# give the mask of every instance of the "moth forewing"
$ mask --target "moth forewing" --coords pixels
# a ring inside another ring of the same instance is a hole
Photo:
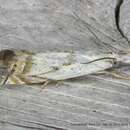
[[[72,65],[74,67],[75,65],[78,66],[74,68],[78,68],[80,64],[85,63],[92,61],[96,59],[99,59],[107,56],[108,57],[112,57],[112,55],[108,56],[110,55],[95,55],[97,56],[93,55],[94,56],[79,54],[81,53],[74,53],[74,54],[63,52],[56,52],[51,53],[37,53],[31,57],[31,65],[32,63],[31,67],[27,73],[27,75],[39,75],[46,74],[51,72],[55,72],[55,68],[61,69],[66,68],[64,71],[65,71],[71,67]],[[71,66],[69,66],[70,64]],[[76,72],[76,69],[75,70]]]
[[[37,75],[40,77],[52,80],[64,80],[78,77],[87,75],[92,74],[97,72],[102,71],[106,69],[110,68],[114,65],[112,64],[114,63],[110,62],[110,58],[109,60],[102,60],[96,61],[92,63],[88,64],[75,63],[67,66],[63,66],[59,68],[59,70],[52,72],[41,75]]]
[[[31,76],[43,74],[48,73],[53,71],[55,67],[58,67],[63,65],[64,64],[70,64],[69,58],[68,58],[70,54],[68,53],[37,53],[31,57],[31,62],[30,60],[31,65],[31,69],[30,67],[28,72],[24,72],[29,76],[29,75]]]

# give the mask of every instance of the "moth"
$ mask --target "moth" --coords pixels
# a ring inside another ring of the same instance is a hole
[[[47,82],[56,81],[61,81],[69,79],[75,78],[92,74],[108,73],[110,71],[114,68],[114,69],[120,66],[118,65],[120,64],[129,64],[130,62],[130,55],[128,54],[123,54],[119,55],[115,54],[103,54],[99,55],[89,54],[74,53],[64,52],[48,52],[44,53],[40,52],[38,53],[34,53],[23,50],[13,50],[9,49],[11,50],[1,50],[0,53],[0,83],[1,85],[10,84],[20,84],[18,85],[27,84],[43,84],[44,86],[49,83]]]

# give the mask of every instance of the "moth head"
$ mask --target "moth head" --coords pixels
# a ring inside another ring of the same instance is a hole
[[[1,50],[0,53],[0,83],[1,85],[4,81],[6,76],[8,75],[9,71],[10,68],[14,60],[15,56],[15,52],[11,50]]]
[[[14,60],[15,56],[15,52],[12,50],[1,50],[0,53],[0,65],[9,66],[10,63]]]

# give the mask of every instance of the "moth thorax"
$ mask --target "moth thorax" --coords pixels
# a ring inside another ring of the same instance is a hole
[[[25,72],[28,62],[29,58],[28,59],[29,55],[20,55],[22,56],[17,56],[17,60],[16,60],[15,64],[12,65],[15,65],[15,74],[21,74]]]

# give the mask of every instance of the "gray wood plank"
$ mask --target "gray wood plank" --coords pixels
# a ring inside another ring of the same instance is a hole
[[[8,85],[0,89],[0,130],[130,130],[130,80],[116,79],[109,75],[93,75],[84,77],[66,81],[61,84],[57,85],[53,83],[49,85],[43,90],[37,85],[33,86],[14,86]],[[116,21],[115,12],[117,5],[121,1],[105,0],[87,0],[89,1],[81,0],[49,0],[45,1],[41,0],[35,1],[31,0],[25,1],[13,0],[15,1],[5,0],[0,0],[0,50],[4,48],[17,48],[40,52],[53,51],[61,52],[66,51],[79,51],[83,53],[90,52],[96,53],[107,52],[119,52],[119,50],[125,50],[129,48],[129,44],[126,38],[121,35],[116,25]],[[121,12],[121,18],[124,17],[124,19],[120,19],[121,23],[120,25],[126,37],[128,36],[123,28],[127,26],[127,24],[121,24],[128,20],[126,16],[129,14],[124,15],[124,12]],[[125,5],[127,4],[123,4],[122,8],[126,13]],[[124,72],[130,74],[129,68]]]
[[[127,129],[126,126],[121,126],[123,124],[127,125],[130,121],[130,108],[124,102],[129,102],[129,98],[125,98],[128,101],[122,102],[123,104],[118,103],[117,97],[117,93],[123,98],[130,95],[127,93],[121,93],[116,90],[118,92],[113,92],[113,90],[105,89],[98,87],[98,83],[100,83],[100,81],[97,82],[97,88],[90,83],[86,84],[81,82],[80,84],[75,84],[77,83],[73,81],[69,81],[57,87],[55,84],[51,84],[41,91],[41,89],[37,86],[7,86],[1,89],[0,94],[0,117],[1,121],[7,122],[11,122],[13,124],[18,124],[22,123],[23,126],[30,121],[35,122],[42,123],[36,128],[31,128],[34,129],[44,129],[45,125],[49,123],[49,127],[56,127],[62,129],[99,129],[110,128],[115,129],[119,127],[119,126],[123,129]],[[94,99],[94,95],[89,95],[89,93],[87,91],[95,93],[96,88],[96,92],[100,92],[100,98]],[[106,91],[113,98],[109,98],[102,92]],[[79,91],[84,92],[84,95],[77,95]],[[31,125],[27,124],[27,128]],[[91,123],[96,123],[95,126]],[[116,124],[112,126],[111,124]]]

